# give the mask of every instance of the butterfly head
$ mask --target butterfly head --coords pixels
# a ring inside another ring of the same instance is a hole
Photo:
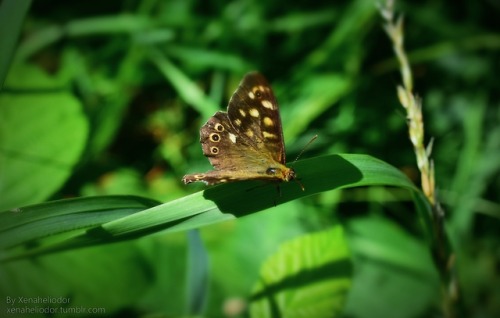
[[[289,168],[285,166],[280,166],[282,167],[270,167],[266,170],[266,174],[272,176],[273,176],[277,179],[284,181],[288,181],[287,182],[296,178],[296,174],[294,169],[293,168]]]

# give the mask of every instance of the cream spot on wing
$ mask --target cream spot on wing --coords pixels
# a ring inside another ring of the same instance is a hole
[[[252,89],[252,91],[254,95],[255,98],[260,99],[262,97],[263,87],[264,86],[254,86]]]
[[[217,133],[211,133],[209,136],[210,140],[213,142],[220,142],[220,135]]]
[[[248,95],[250,99],[255,99],[255,96],[253,92],[249,92]]]
[[[243,109],[239,109],[239,111],[242,117],[246,117],[246,113]]]
[[[236,135],[235,135],[231,133],[229,133],[229,137],[232,142],[235,143],[236,143]]]
[[[257,109],[253,108],[249,110],[249,114],[254,117],[258,117],[259,115],[259,111]]]
[[[216,123],[214,127],[215,129],[216,130],[220,132],[224,131],[224,128],[222,124],[218,123]]]
[[[241,126],[241,120],[239,119],[235,119],[234,122],[237,126]]]
[[[267,117],[264,117],[263,120],[264,125],[269,127],[274,126],[274,123],[271,118]]]
[[[263,130],[263,134],[264,138],[269,138],[274,139],[278,137],[274,134],[264,131]]]
[[[254,136],[254,134],[252,130],[248,129],[245,133],[249,138],[250,136],[250,138]]]
[[[274,109],[273,105],[270,101],[266,100],[262,100],[261,103],[263,107],[270,109]]]

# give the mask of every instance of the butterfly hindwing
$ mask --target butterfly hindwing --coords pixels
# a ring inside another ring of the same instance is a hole
[[[200,130],[200,142],[202,146],[203,153],[209,160],[213,167],[217,170],[228,170],[232,171],[240,169],[242,162],[248,161],[248,157],[253,157],[248,155],[248,152],[255,152],[257,156],[257,151],[251,148],[246,139],[242,139],[230,123],[227,113],[219,111],[212,116]]]

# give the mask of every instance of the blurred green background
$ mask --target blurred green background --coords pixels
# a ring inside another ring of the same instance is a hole
[[[5,79],[0,95],[0,211],[56,199],[98,195],[131,194],[166,202],[206,188],[203,184],[183,185],[180,180],[184,174],[212,169],[199,147],[199,128],[215,111],[223,109],[244,73],[256,69],[268,78],[279,102],[289,162],[315,134],[320,135],[302,157],[341,153],[369,154],[398,168],[419,185],[419,174],[407,131],[405,114],[395,94],[401,77],[375,1],[196,1],[192,0],[98,1],[5,1],[0,1],[0,79]],[[303,255],[300,246],[324,244],[337,254],[332,258],[349,259],[353,270],[342,273],[342,295],[332,295],[336,303],[324,317],[426,317],[439,314],[442,289],[409,192],[376,186],[325,192],[234,220],[204,227],[197,232],[154,235],[120,243],[70,251],[0,265],[0,316],[4,315],[9,297],[69,297],[73,306],[106,308],[106,316],[190,317],[268,317],[251,301],[259,287],[259,278],[272,271],[273,261],[289,253]],[[500,176],[500,93],[497,76],[500,72],[500,2],[492,1],[397,1],[396,8],[405,17],[405,44],[414,72],[416,93],[422,98],[427,141],[434,139],[433,155],[439,197],[446,211],[446,226],[457,256],[457,271],[461,292],[461,314],[473,317],[493,317],[500,314]],[[194,288],[191,268],[198,265],[207,270],[206,283]],[[329,246],[321,236],[329,233],[338,239]],[[297,310],[284,317],[315,316]],[[192,305],[193,288],[199,293],[200,305]],[[199,259],[191,257],[194,246],[202,248]],[[297,308],[307,308],[296,299]]]

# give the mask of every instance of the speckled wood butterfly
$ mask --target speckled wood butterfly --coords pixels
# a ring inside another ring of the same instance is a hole
[[[278,104],[271,88],[264,77],[257,72],[251,72],[245,76],[231,98],[226,112],[218,111],[200,128],[200,141],[204,155],[208,158],[215,170],[204,173],[189,174],[183,177],[183,182],[186,184],[199,181],[211,185],[219,183],[248,180],[289,181],[296,178],[295,170],[286,166],[284,141]]]

